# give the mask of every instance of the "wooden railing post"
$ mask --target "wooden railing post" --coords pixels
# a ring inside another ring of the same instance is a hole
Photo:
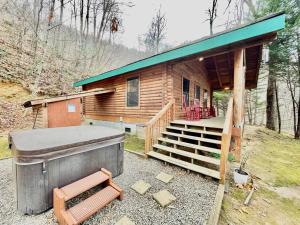
[[[170,121],[175,119],[175,114],[174,116],[175,110],[175,101],[173,98],[168,104],[164,106],[162,110],[157,113],[147,124],[146,122],[145,131],[145,147],[144,154],[147,155],[147,154],[151,149],[153,144],[156,143],[162,131],[169,125]]]
[[[224,184],[226,175],[226,170],[228,155],[230,147],[231,141],[232,132],[233,120],[233,98],[231,97],[228,104],[228,108],[226,114],[223,131],[222,134],[221,145],[221,149],[220,168],[220,183]]]

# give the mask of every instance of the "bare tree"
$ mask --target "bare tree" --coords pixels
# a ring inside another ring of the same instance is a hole
[[[145,35],[145,39],[144,42],[147,50],[153,52],[158,53],[160,48],[161,42],[165,39],[165,35],[166,25],[167,21],[164,13],[161,12],[161,7],[156,13],[155,17],[152,20],[150,27],[148,31]]]
[[[213,24],[217,16],[217,4],[218,0],[213,0],[211,8],[209,8],[207,12],[209,17],[210,34],[211,35],[213,35]]]

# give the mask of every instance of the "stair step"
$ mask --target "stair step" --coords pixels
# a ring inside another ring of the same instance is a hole
[[[153,147],[161,150],[168,151],[168,152],[183,156],[187,157],[201,161],[210,163],[216,165],[220,165],[220,160],[214,158],[201,155],[189,152],[183,150],[177,149],[162,145],[158,144],[154,144]]]
[[[66,211],[66,213],[70,215],[73,219],[78,224],[84,221],[95,213],[99,210],[104,207],[119,196],[120,194],[118,191],[111,186],[108,186],[103,189],[102,190],[83,201]]]
[[[95,173],[73,183],[61,188],[53,188],[53,203],[54,213],[58,220],[59,224],[70,225],[77,225],[81,223],[112,201],[117,198],[122,201],[123,197],[123,190],[117,185],[112,181],[112,173],[104,168],[101,168],[101,171]],[[66,209],[66,202],[70,199],[96,186],[105,181],[105,188],[76,205],[69,209]]]
[[[207,123],[201,123],[204,121],[201,121],[201,120],[197,122],[197,121],[180,120],[175,120],[169,123],[172,125],[173,124],[188,126],[199,127],[211,128],[220,130],[222,132],[224,124],[220,123],[215,123],[211,121],[209,123],[209,118]]]
[[[183,128],[172,126],[168,126],[167,129],[170,129],[184,131],[189,132],[202,134],[202,133],[204,134],[218,136],[222,136],[222,133],[220,132],[207,131],[203,130],[192,129],[188,128],[187,130],[187,128]]]
[[[153,151],[149,151],[148,155],[153,157],[164,161],[193,171],[206,175],[219,179],[220,179],[220,175],[219,171],[218,171],[203,167],[190,163],[164,155]]]
[[[84,192],[100,184],[109,179],[109,176],[101,171],[99,171],[86,177],[68,185],[61,188],[62,191],[65,195],[65,199],[66,201],[71,199]]]
[[[164,142],[171,143],[176,145],[180,145],[181,146],[190,148],[199,150],[208,152],[212,153],[221,154],[221,153],[220,149],[214,148],[203,146],[192,144],[184,142],[174,140],[166,138],[160,138],[157,140]]]
[[[189,135],[186,135],[170,132],[165,131],[163,132],[162,133],[167,135],[179,137],[188,139],[200,141],[204,142],[217,144],[221,144],[221,141],[219,140],[210,139],[206,138],[197,137]]]

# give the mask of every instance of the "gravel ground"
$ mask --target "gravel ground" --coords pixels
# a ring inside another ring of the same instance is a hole
[[[115,224],[122,216],[127,215],[137,225],[180,225],[186,225],[203,224],[207,218],[213,203],[218,186],[218,182],[203,177],[194,173],[188,173],[184,170],[174,166],[170,166],[154,159],[145,160],[131,153],[125,152],[125,156],[124,173],[113,180],[125,190],[125,197],[123,201],[115,200],[110,204],[84,223],[84,224],[111,225]],[[16,211],[12,178],[11,159],[0,160],[0,224],[29,225],[56,224],[52,209],[38,216],[26,216],[22,215]],[[163,209],[153,199],[151,195],[163,189],[166,189],[177,198],[169,207]],[[130,188],[131,185],[141,179],[153,185],[145,195],[141,196]],[[175,176],[174,178],[168,185],[154,178],[159,172],[164,172]]]

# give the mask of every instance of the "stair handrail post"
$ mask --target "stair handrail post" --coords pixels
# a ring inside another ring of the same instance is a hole
[[[153,144],[156,143],[160,135],[161,130],[162,131],[169,125],[170,121],[168,121],[168,114],[173,114],[171,120],[175,119],[174,111],[175,113],[175,99],[173,99],[167,103],[153,118],[145,124],[145,147],[144,154],[147,155],[147,154],[151,149]],[[164,119],[164,123],[161,123],[160,119]],[[160,133],[158,135],[157,131],[158,132]],[[163,125],[163,127],[159,126]]]
[[[231,141],[232,132],[233,120],[233,97],[230,97],[228,104],[226,115],[225,119],[224,126],[222,134],[221,145],[221,150],[220,169],[220,183],[223,184],[225,183],[226,171],[228,155],[230,147]]]

